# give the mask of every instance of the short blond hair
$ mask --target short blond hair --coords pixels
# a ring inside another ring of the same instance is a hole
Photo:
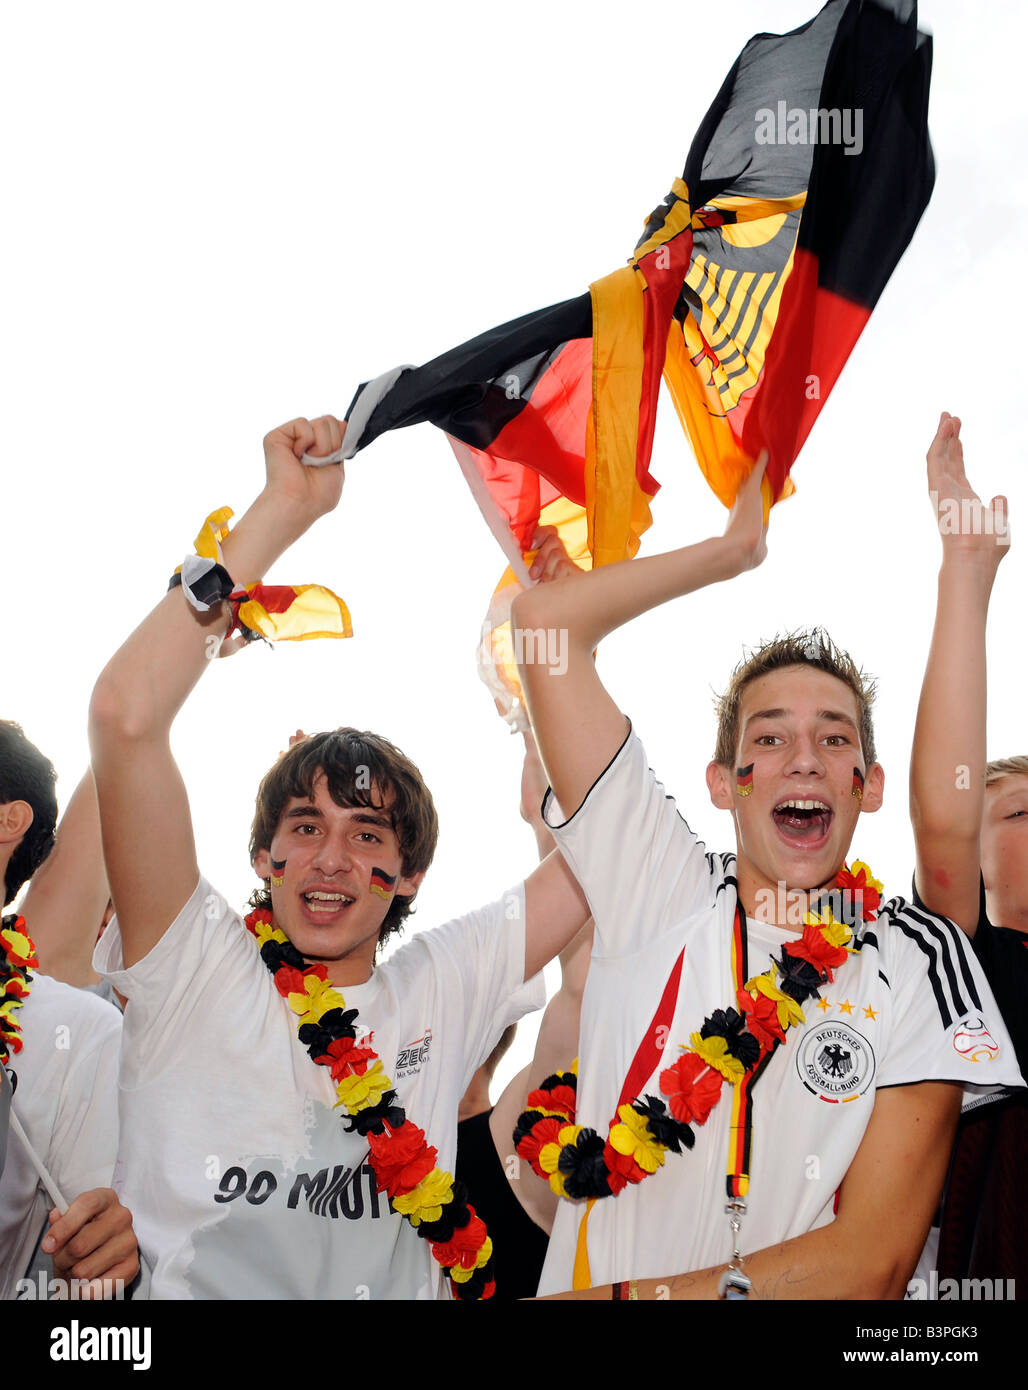
[[[742,695],[749,684],[767,674],[791,666],[810,666],[836,677],[851,689],[857,699],[861,747],[868,766],[875,762],[875,747],[871,708],[876,694],[875,681],[858,667],[848,653],[837,646],[823,629],[816,628],[808,632],[802,631],[775,638],[749,654],[732,674],[728,687],[716,703],[718,726],[714,761],[729,768],[734,765],[738,743]]]
[[[1016,756],[1010,758],[995,760],[988,762],[985,769],[985,783],[986,787],[990,786],[1008,776],[1017,775],[1028,775],[1028,756]]]

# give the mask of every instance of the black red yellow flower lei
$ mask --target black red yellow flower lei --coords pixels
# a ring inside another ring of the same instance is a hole
[[[436,1166],[437,1149],[427,1144],[425,1132],[408,1120],[378,1056],[370,1046],[371,1033],[358,1045],[354,1024],[358,1010],[345,1008],[345,1001],[328,980],[324,964],[309,965],[275,923],[271,912],[262,908],[244,918],[280,993],[300,1019],[298,1036],[315,1062],[330,1068],[339,1099],[350,1118],[346,1129],[367,1138],[378,1191],[387,1191],[390,1208],[405,1217],[420,1236],[429,1242],[432,1254],[450,1280],[454,1297],[465,1302],[493,1296],[492,1244],[483,1221],[467,1201],[463,1184]]]
[[[784,947],[767,972],[751,979],[737,992],[737,1008],[715,1010],[682,1048],[682,1057],[660,1073],[660,1088],[668,1103],[649,1095],[620,1106],[605,1139],[594,1130],[576,1124],[577,1068],[551,1075],[528,1098],[529,1109],[519,1117],[514,1133],[516,1152],[561,1196],[573,1199],[614,1197],[630,1183],[638,1183],[662,1166],[667,1150],[677,1154],[694,1146],[693,1124],[704,1124],[720,1098],[724,1080],[736,1085],[782,1042],[789,1027],[805,1021],[801,1004],[834,978],[832,971],[846,962],[852,931],[827,908],[820,913],[807,913],[801,940]],[[880,905],[882,886],[862,861],[855,861],[852,871],[844,865],[833,885],[858,902],[864,921],[874,918]]]
[[[6,1065],[12,1051],[16,1053],[22,1051],[23,1041],[20,1035],[20,1025],[14,1015],[30,994],[31,980],[30,969],[39,967],[34,945],[25,931],[25,921],[23,917],[12,914],[0,919],[0,1065]]]

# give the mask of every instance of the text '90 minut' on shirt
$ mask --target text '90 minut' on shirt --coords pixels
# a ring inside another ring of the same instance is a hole
[[[127,998],[121,1068],[122,1135],[116,1185],[133,1214],[141,1251],[153,1269],[152,1298],[445,1299],[449,1292],[427,1245],[377,1190],[366,1139],[348,1131],[328,1069],[315,1065],[297,1036],[296,1018],[279,992],[241,918],[203,878],[175,922],[145,958],[127,970],[121,968],[121,942],[116,917],[96,948],[95,964]],[[438,1167],[453,1172],[459,1099],[507,1026],[542,1003],[541,978],[523,985],[525,950],[523,885],[502,899],[434,930],[421,931],[374,971],[368,982],[342,990],[397,1089],[399,1103],[438,1149]]]

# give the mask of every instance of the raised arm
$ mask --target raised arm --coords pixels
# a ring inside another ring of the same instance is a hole
[[[910,809],[915,838],[917,888],[928,909],[949,918],[973,937],[979,916],[980,840],[986,758],[986,624],[990,595],[1000,561],[1009,549],[1005,498],[998,497],[985,507],[965,477],[959,419],[944,413],[927,456],[929,489],[942,539],[943,558],[939,576],[936,619],[915,725],[910,777]]]
[[[568,1070],[577,1054],[582,999],[589,966],[594,931],[591,917],[560,955],[562,975],[560,988],[548,1002],[542,1018],[531,1063],[512,1078],[495,1104],[490,1120],[490,1130],[497,1153],[514,1194],[532,1221],[547,1233],[551,1231],[559,1199],[548,1182],[537,1175],[528,1163],[520,1160],[515,1152],[513,1133],[519,1116],[529,1108],[528,1095],[556,1071]]]
[[[583,926],[590,915],[584,893],[560,852],[554,848],[525,883],[526,917],[525,944],[525,980],[529,980],[551,960],[566,948]]]
[[[519,674],[550,783],[566,817],[574,813],[627,736],[627,721],[601,683],[592,657],[599,640],[630,620],[671,599],[737,575],[761,563],[766,554],[766,525],[761,487],[765,463],[762,458],[741,490],[723,536],[657,556],[623,562],[584,573],[567,564],[555,536],[546,536],[530,571],[533,578],[553,580],[518,595],[511,611],[517,651],[529,658],[519,662]],[[530,659],[542,650],[559,652],[567,659],[556,665]],[[554,636],[544,645],[531,635],[540,631]]]
[[[528,1108],[528,1095],[552,1073],[569,1067],[577,1054],[581,1004],[589,965],[594,930],[591,917],[560,953],[561,985],[543,1012],[532,1062],[511,1080],[498,1099],[490,1118],[490,1130],[496,1150],[513,1192],[531,1219],[547,1233],[551,1230],[558,1200],[550,1185],[516,1157],[512,1135],[519,1115]],[[555,849],[553,838],[541,815],[541,805],[547,783],[534,737],[530,731],[524,735],[526,748],[522,781],[521,815],[533,829],[540,857],[544,859]]]
[[[90,712],[92,759],[100,810],[104,855],[123,940],[124,964],[129,967],[148,953],[172,923],[197,886],[198,870],[186,790],[170,749],[170,729],[176,715],[213,656],[218,655],[229,620],[225,611],[196,614],[177,587],[167,594],[110,661],[95,686]],[[296,420],[270,433],[265,440],[266,486],[223,545],[224,566],[238,585],[260,581],[270,565],[322,515],[337,505],[343,482],[342,467],[309,468],[299,461],[306,450],[323,457],[340,447],[343,426],[330,415],[315,421]]]
[[[99,813],[92,771],[87,770],[71,797],[59,823],[53,850],[33,875],[21,909],[37,951],[41,972],[79,988],[97,984],[101,978],[92,967],[92,955],[110,895],[101,847]]]

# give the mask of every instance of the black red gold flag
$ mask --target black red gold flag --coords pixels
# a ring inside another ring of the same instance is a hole
[[[918,29],[915,0],[831,0],[811,21],[786,35],[755,35],[739,55],[693,140],[682,176],[649,219],[628,265],[592,285],[588,293],[502,325],[417,368],[401,367],[359,387],[347,415],[346,458],[387,430],[428,420],[445,431],[476,498],[510,561],[490,619],[501,619],[505,599],[528,580],[525,557],[538,524],[556,524],[578,564],[606,564],[635,555],[658,487],[649,465],[662,374],[702,472],[727,507],[760,451],[767,448],[769,501],[792,492],[791,467],[928,203],[935,176],[927,125],[932,40]]]

